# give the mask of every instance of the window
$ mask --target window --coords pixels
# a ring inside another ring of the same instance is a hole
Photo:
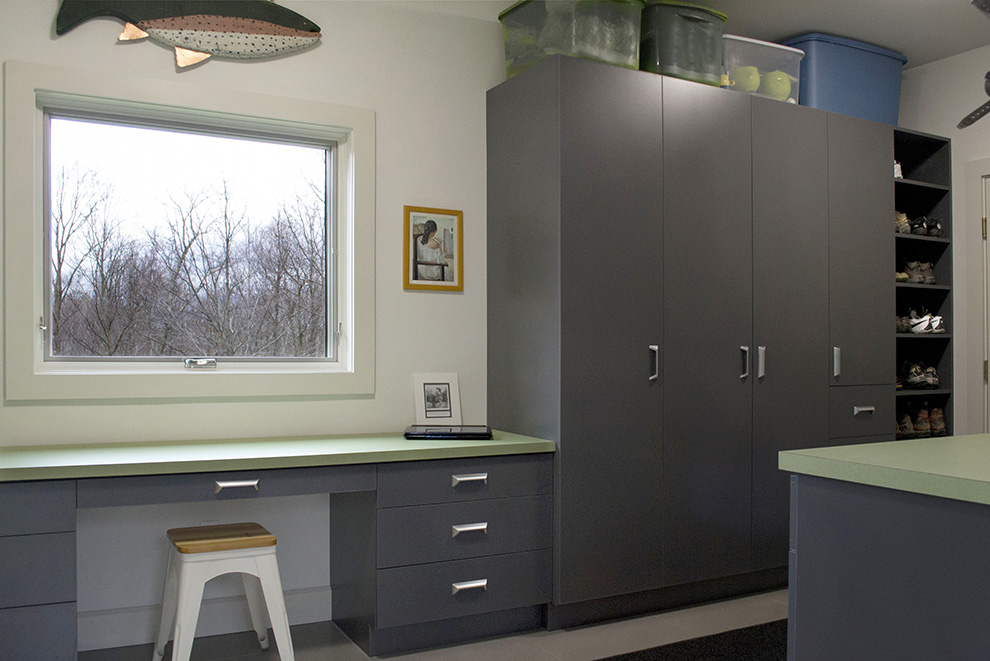
[[[290,136],[229,135],[209,130],[125,123],[125,119],[64,115],[55,109],[48,112],[48,243],[46,359],[115,359],[123,357],[165,360],[198,356],[218,357],[220,361],[271,358],[333,360],[336,354],[332,298],[333,250],[327,238],[333,236],[331,172],[335,144],[289,143]]]
[[[331,396],[374,392],[374,114],[369,111],[316,102],[83,72],[15,62],[5,63],[5,168],[4,247],[5,396],[9,400]],[[189,369],[188,363],[216,367],[209,370]]]

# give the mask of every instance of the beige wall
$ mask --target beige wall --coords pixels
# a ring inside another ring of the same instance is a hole
[[[979,175],[990,174],[990,119],[986,118],[962,130],[956,128],[957,123],[971,111],[990,100],[984,91],[983,80],[990,67],[990,46],[904,71],[902,79],[899,124],[905,127],[951,138],[953,177],[952,185],[954,266],[953,273],[954,325],[950,330],[954,338],[955,391],[954,396],[955,434],[978,433],[985,431],[985,399],[982,370],[985,338],[984,245],[982,238],[982,204],[978,189]]]
[[[174,81],[220,89],[236,89],[372,109],[376,114],[377,146],[376,245],[376,386],[374,396],[326,401],[240,402],[220,399],[198,402],[109,403],[93,405],[0,405],[0,445],[89,442],[396,431],[414,421],[413,372],[456,372],[459,378],[464,421],[483,422],[486,416],[485,141],[485,91],[505,79],[501,32],[498,22],[421,11],[434,3],[363,1],[281,1],[321,26],[323,38],[317,49],[280,59],[240,62],[216,60],[180,73],[175,70],[171,52],[151,43],[116,43],[122,24],[113,18],[92,20],[57,38],[53,31],[59,0],[0,0],[0,60],[15,60]],[[401,272],[403,204],[464,210],[464,294],[403,292]]]

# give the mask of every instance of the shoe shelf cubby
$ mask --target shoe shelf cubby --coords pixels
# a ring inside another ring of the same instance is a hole
[[[895,222],[896,354],[898,439],[948,435],[952,433],[952,241],[951,212],[951,155],[949,139],[897,128],[894,132],[895,171],[894,176]],[[939,318],[937,325],[920,323],[926,318]],[[914,326],[926,332],[911,332]]]

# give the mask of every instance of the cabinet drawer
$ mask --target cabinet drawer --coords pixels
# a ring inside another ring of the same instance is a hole
[[[549,494],[552,487],[552,454],[529,454],[520,455],[380,464],[378,468],[378,507],[385,507],[455,502],[493,498]]]
[[[550,548],[551,544],[552,503],[550,495],[383,509],[378,510],[378,567],[383,568]]]
[[[69,603],[6,609],[0,609],[0,658],[13,660],[42,659],[46,661],[75,661],[77,653],[76,603]]]
[[[344,466],[315,467],[210,473],[198,473],[82,479],[78,480],[78,507],[82,508],[201,501],[210,501],[354,491],[374,490],[376,481],[374,465],[349,465]],[[249,485],[236,486],[236,483],[249,483],[257,480],[257,489]],[[218,484],[229,484],[217,492]]]
[[[895,389],[887,384],[878,386],[863,386],[833,387],[829,388],[829,438],[839,438],[893,434],[895,430]]]
[[[74,531],[76,519],[76,480],[53,480],[50,481],[0,483],[0,536],[41,533]]]
[[[76,598],[76,562],[75,533],[53,533],[47,534],[0,537],[0,608],[67,602],[74,602]]]
[[[377,628],[384,628],[477,614],[549,602],[551,594],[551,550],[534,551],[382,570],[377,571]],[[484,581],[484,587],[470,587]]]

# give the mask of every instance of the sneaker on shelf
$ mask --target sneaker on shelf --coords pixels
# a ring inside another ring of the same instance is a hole
[[[901,212],[895,211],[895,225],[897,233],[911,233],[911,228],[907,215]]]
[[[924,367],[923,372],[925,383],[927,388],[936,389],[940,387],[940,381],[936,369],[933,367]]]
[[[908,439],[915,438],[914,426],[910,414],[906,412],[898,419],[897,429],[895,439]]]
[[[927,235],[927,216],[922,216],[909,221],[910,233],[916,235]]]
[[[927,235],[931,237],[943,237],[943,231],[939,218],[931,218],[926,220],[925,226],[926,226]]]
[[[911,363],[907,362],[902,369],[903,375],[902,380],[905,388],[912,389],[923,388],[928,387],[925,376],[924,368],[921,364]]]
[[[946,331],[944,325],[942,316],[932,316],[931,321],[932,333],[945,333]]]
[[[911,325],[910,318],[906,316],[896,316],[896,333],[911,333]]]
[[[919,316],[915,310],[910,310],[910,332],[915,334],[933,333],[932,320],[932,316],[926,313],[924,316]]]
[[[894,164],[894,179],[903,179],[903,173],[901,163],[895,159]]]
[[[920,284],[924,283],[924,275],[921,271],[921,263],[917,261],[911,261],[906,263],[904,272],[909,276],[907,282],[916,284]]]
[[[931,436],[931,429],[929,417],[929,412],[927,408],[920,408],[916,410],[912,419],[913,423],[913,429],[915,434],[915,438],[925,438]],[[927,407],[927,402],[922,406]]]
[[[933,271],[934,268],[931,262],[921,263],[920,262],[919,267],[921,274],[923,284],[936,284],[936,282]]]
[[[934,407],[929,410],[929,420],[931,436],[936,437],[943,437],[947,435],[944,419],[944,414],[942,408]]]
[[[909,278],[908,274],[904,272],[895,272],[895,282],[901,283],[902,282],[908,282]]]

